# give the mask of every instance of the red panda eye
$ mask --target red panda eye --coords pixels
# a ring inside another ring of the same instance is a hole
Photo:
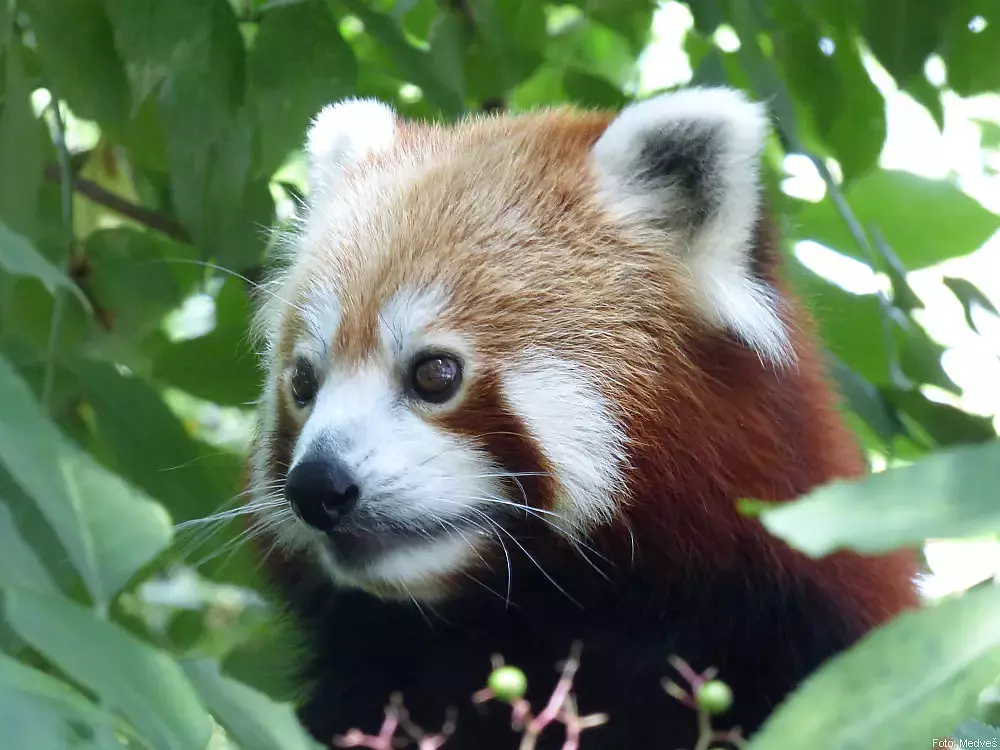
[[[304,408],[313,401],[318,390],[318,383],[314,367],[306,359],[300,359],[296,363],[290,379],[290,387],[293,399],[299,408]]]
[[[417,360],[413,367],[411,374],[411,387],[414,393],[422,399],[432,403],[442,403],[453,396],[461,383],[462,375],[461,365],[457,359],[446,355],[439,355],[435,354]]]

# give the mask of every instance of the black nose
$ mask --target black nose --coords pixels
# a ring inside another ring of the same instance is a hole
[[[360,495],[360,490],[349,470],[335,459],[306,458],[289,472],[285,485],[285,495],[295,513],[306,523],[322,532],[330,531],[356,505]]]

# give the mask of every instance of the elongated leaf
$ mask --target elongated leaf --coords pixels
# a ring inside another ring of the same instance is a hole
[[[205,515],[233,494],[238,480],[228,465],[211,457],[212,448],[196,443],[180,421],[164,402],[159,392],[147,383],[137,378],[124,376],[111,366],[95,362],[77,362],[72,366],[88,403],[93,410],[94,430],[108,449],[110,466],[122,477],[164,504],[176,522]],[[136,412],[144,415],[141,421],[134,418]]]
[[[877,170],[857,180],[846,189],[845,195],[859,221],[865,226],[875,225],[908,269],[915,270],[975,251],[1000,227],[1000,219],[948,181],[932,180],[901,171]],[[806,207],[796,219],[797,239],[812,239],[847,255],[864,260],[863,254],[830,200]]]
[[[881,151],[886,134],[885,101],[867,74],[852,36],[847,31],[830,37],[830,30],[813,18],[812,13],[806,6],[793,0],[777,0],[772,6],[776,21],[775,42],[784,73],[797,100],[809,109],[817,132],[839,161],[846,178],[854,178],[867,172],[875,163]],[[828,54],[820,49],[820,39],[826,40]]]
[[[27,238],[9,228],[0,220],[0,266],[14,275],[37,278],[51,293],[59,288],[66,289],[72,292],[86,308],[90,307],[88,301],[79,288],[67,275],[51,263],[34,248]]]
[[[171,537],[171,522],[161,507],[104,469],[60,433],[44,415],[29,389],[9,364],[0,357],[0,461],[23,489],[32,497],[62,543],[94,599],[105,605],[139,568],[167,546]]]
[[[977,287],[969,280],[956,277],[944,277],[943,282],[962,303],[966,321],[971,329],[977,330],[973,315],[973,309],[977,306],[996,315],[1000,314],[990,299]]]
[[[159,329],[165,315],[181,303],[185,295],[193,291],[205,269],[181,261],[197,257],[193,247],[172,241],[158,234],[122,228],[96,230],[88,236],[83,248],[92,268],[87,278],[87,288],[107,313],[113,339],[123,350],[122,359],[131,355],[131,345]]]
[[[17,39],[11,39],[4,57],[3,106],[0,110],[0,209],[0,218],[10,227],[20,232],[29,233],[36,229],[36,218],[39,191],[42,183],[46,133],[43,125],[34,115],[31,104],[31,83],[25,70],[25,49]]]
[[[195,692],[176,663],[165,654],[136,638],[118,626],[67,600],[23,591],[8,590],[6,596],[8,620],[18,635],[74,679],[97,694],[105,705],[121,712],[155,748],[186,750],[205,747],[212,733],[211,719],[202,708]]]
[[[66,550],[37,505],[3,466],[0,466],[0,505],[6,507],[13,530],[30,552],[43,567],[40,571],[30,563],[16,575],[9,574],[0,577],[4,584],[11,584],[43,591],[59,590],[67,591],[79,585],[80,578]],[[42,576],[51,580],[53,586],[47,585]]]
[[[51,705],[56,706],[65,718],[81,720],[90,724],[114,727],[120,731],[127,731],[127,725],[118,718],[100,708],[67,684],[51,676],[23,664],[5,655],[0,652],[0,695],[6,690],[13,691],[42,700]]]
[[[546,56],[552,63],[605,81],[617,90],[619,101],[623,98],[622,90],[635,80],[637,69],[636,59],[627,41],[622,36],[605,26],[590,19],[581,19],[549,43],[546,50]]]
[[[997,489],[1000,485],[1000,441],[971,446],[936,453],[912,465],[875,474],[858,481],[837,481],[820,488],[798,501],[778,506],[762,514],[762,521],[768,530],[815,558],[845,547],[869,553],[884,552],[904,546],[918,545],[928,538],[958,538],[1000,530],[1000,505],[997,501]]]
[[[32,28],[37,38],[38,52],[56,95],[67,100],[75,113],[80,116],[104,122],[120,122],[127,118],[130,110],[130,93],[124,66],[114,45],[113,32],[101,0],[75,0],[65,3],[53,3],[46,0],[29,0],[22,5],[29,13]]]
[[[228,0],[198,0],[164,3],[154,0],[106,0],[115,29],[117,43],[130,69],[134,98],[157,90],[157,110],[163,122],[172,201],[179,217],[204,255],[215,258],[220,264],[238,270],[257,263],[263,250],[261,227],[269,224],[272,206],[265,181],[252,179],[256,112],[245,106],[245,49],[234,12]]]
[[[942,446],[993,441],[997,437],[991,419],[971,414],[949,405],[931,401],[918,391],[893,391],[887,394],[888,400],[909,417],[917,421],[933,440]]]
[[[262,375],[258,368],[256,355],[249,344],[247,331],[251,312],[249,303],[241,282],[235,279],[227,279],[216,300],[217,318],[216,327],[204,336],[179,342],[165,348],[156,355],[153,367],[153,376],[158,380],[217,404],[245,406],[257,398],[262,382]]]
[[[243,750],[318,750],[319,746],[314,743],[302,729],[290,704],[276,703],[265,695],[221,674],[217,662],[204,660],[182,662],[181,666],[211,711],[227,729]]]
[[[503,94],[528,77],[542,61],[542,51],[545,41],[545,19],[543,5],[533,0],[469,0],[467,7],[477,28],[479,37],[484,41],[483,58],[492,60],[492,73],[501,87],[499,94]]]
[[[353,0],[345,0],[344,4],[364,23],[366,31],[388,56],[395,68],[392,73],[422,89],[426,98],[447,115],[458,115],[464,108],[461,92],[454,90],[449,79],[441,77],[430,54],[412,44],[391,17],[372,10],[369,4]]]
[[[890,382],[890,365],[882,331],[883,321],[879,301],[875,295],[857,295],[846,291],[798,265],[793,265],[790,270],[796,291],[813,314],[823,341],[833,354],[871,383],[882,384]],[[864,331],[868,334],[860,337],[857,331]]]
[[[847,407],[861,418],[884,443],[889,444],[896,435],[903,430],[898,419],[883,395],[878,389],[856,372],[847,366],[838,358],[831,355],[830,372]]]
[[[10,511],[0,498],[0,587],[13,586],[42,591],[54,591],[56,588],[44,565],[23,538],[15,524]]]
[[[1000,89],[1000,57],[995,53],[1000,46],[1000,10],[994,0],[956,0],[948,4],[953,8],[945,35],[944,52],[949,87],[962,96],[971,96]]]
[[[0,723],[3,727],[4,747],[11,746],[17,748],[43,748],[47,750],[81,750],[78,735],[63,722],[58,708],[46,702],[0,685]]]
[[[975,707],[978,694],[1000,671],[1000,589],[991,586],[919,611],[906,613],[863,639],[855,647],[828,662],[767,720],[750,744],[750,750],[787,750],[791,748],[822,748],[826,750],[847,750],[931,748],[933,740],[945,738]]]
[[[300,146],[309,120],[322,106],[351,92],[357,76],[357,65],[351,48],[343,39],[329,8],[323,3],[302,3],[274,9],[265,14],[248,58],[248,71],[250,94],[260,127],[260,162],[257,172],[268,177],[291,150]]]
[[[864,4],[862,32],[875,55],[902,87],[912,77],[919,74],[927,57],[936,50],[941,38],[943,27],[948,16],[949,4],[933,0],[880,0]]]
[[[429,52],[432,65],[438,77],[464,99],[465,95],[465,83],[463,65],[465,56],[470,40],[470,30],[464,17],[458,11],[448,7],[442,7],[434,18],[429,27],[427,40],[430,48]]]

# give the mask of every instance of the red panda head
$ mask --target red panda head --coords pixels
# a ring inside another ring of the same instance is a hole
[[[784,460],[766,430],[770,406],[752,402],[760,394],[780,391],[781,373],[800,369],[802,352],[770,273],[754,255],[761,226],[757,160],[767,132],[765,110],[731,89],[691,89],[633,104],[617,116],[568,110],[472,119],[450,126],[408,123],[378,101],[349,100],[324,108],[308,132],[311,190],[306,214],[287,243],[288,263],[266,287],[259,318],[269,373],[252,467],[259,515],[285,547],[311,553],[337,582],[390,595],[440,597],[456,575],[503,563],[505,547],[516,551],[511,519],[528,515],[562,540],[581,541],[648,507],[653,483],[658,486],[662,533],[669,537],[671,505],[701,508],[700,472],[729,476],[730,467],[750,461],[764,478],[721,493],[786,494],[756,451]],[[727,430],[737,442],[727,455]]]

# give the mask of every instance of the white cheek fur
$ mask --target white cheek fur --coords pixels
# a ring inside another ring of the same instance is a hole
[[[614,416],[596,378],[577,363],[560,358],[553,353],[540,350],[529,350],[514,360],[505,371],[504,393],[512,408],[524,422],[550,464],[560,488],[556,509],[568,524],[570,533],[580,534],[612,519],[625,490],[623,470],[626,459],[626,435]]]

